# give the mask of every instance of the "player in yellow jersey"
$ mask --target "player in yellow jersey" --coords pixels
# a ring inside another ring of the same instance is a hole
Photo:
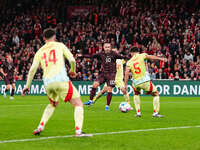
[[[149,55],[145,53],[140,54],[138,49],[139,48],[135,47],[130,50],[132,57],[127,63],[127,65],[125,75],[125,87],[127,90],[127,83],[129,78],[129,74],[130,72],[132,73],[133,81],[134,98],[134,102],[137,114],[136,113],[136,117],[141,117],[140,104],[140,97],[139,97],[141,89],[142,89],[148,93],[146,94],[151,94],[153,97],[153,117],[162,117],[164,116],[159,114],[160,105],[159,98],[159,94],[156,88],[152,82],[150,81],[150,77],[147,66],[146,61],[147,60],[158,60],[167,62],[167,59],[165,58],[160,57],[152,55]]]
[[[86,136],[92,136],[82,132],[83,118],[84,118],[83,114],[84,112],[83,108],[83,104],[80,98],[80,95],[69,79],[69,78],[66,72],[65,63],[64,58],[66,58],[70,63],[71,68],[69,74],[72,78],[76,77],[76,65],[75,60],[69,49],[62,43],[56,41],[56,30],[49,28],[44,30],[43,34],[45,43],[37,52],[34,57],[33,63],[29,71],[27,80],[25,88],[23,89],[22,96],[27,92],[30,87],[33,78],[39,66],[41,66],[43,73],[43,79],[46,91],[48,97],[50,102],[47,106],[44,112],[39,125],[37,129],[32,133],[35,135],[39,135],[43,131],[46,124],[49,119],[52,115],[55,109],[58,104],[60,98],[67,102],[69,101],[75,108],[74,110],[75,130],[75,136],[79,137]]]

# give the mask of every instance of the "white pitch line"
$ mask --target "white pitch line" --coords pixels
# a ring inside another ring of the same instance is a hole
[[[4,105],[0,105],[0,107],[24,107],[31,106],[44,105],[48,105],[46,104],[36,104],[24,105],[18,104],[14,105],[16,104],[6,105],[2,104]]]
[[[169,102],[164,102],[160,101],[160,103],[164,104],[168,104],[173,103],[171,104],[176,103],[200,103],[200,101],[191,101],[185,102],[187,101],[182,102],[184,101],[176,102],[171,102],[173,101]],[[152,103],[152,101],[144,101],[142,102],[141,100],[141,103]],[[121,103],[119,102],[110,102],[113,103]]]
[[[147,129],[131,130],[124,131],[112,132],[96,133],[91,133],[94,135],[111,135],[116,134],[131,133],[144,132],[157,131],[168,130],[183,129],[196,128],[200,128],[200,125],[195,125],[197,126],[185,126],[175,127],[161,128]],[[21,142],[36,141],[51,139],[67,138],[76,137],[73,135],[67,135],[63,136],[55,136],[45,137],[37,138],[25,139],[9,140],[0,141],[0,144],[7,143],[14,143]]]
[[[28,104],[30,105],[23,104],[25,105],[21,104],[23,105],[19,104],[15,104],[7,105],[2,104],[1,106],[0,104],[0,107],[8,107],[6,106],[11,107],[24,107],[31,106],[44,105],[48,105],[46,104]],[[166,104],[181,103],[200,103],[200,101],[191,101],[185,102],[179,101],[181,102],[159,102],[162,104]],[[153,103],[150,101],[144,101],[141,103]],[[113,102],[111,103],[115,103],[119,104],[121,102]],[[97,103],[106,103],[103,101],[99,102]]]

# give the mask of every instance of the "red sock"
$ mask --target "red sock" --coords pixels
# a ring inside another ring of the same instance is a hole
[[[107,97],[107,105],[109,106],[111,102],[112,96],[112,92],[108,92]]]
[[[93,100],[94,95],[95,97],[96,92],[96,88],[92,88],[92,89],[90,93],[90,100]]]

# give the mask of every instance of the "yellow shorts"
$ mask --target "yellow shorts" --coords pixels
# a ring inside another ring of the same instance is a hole
[[[147,95],[157,92],[157,90],[155,86],[151,81],[146,81],[148,82],[145,82],[135,86],[133,85],[132,84],[134,92],[135,95],[139,95],[142,88],[146,93]]]
[[[115,84],[117,88],[122,89],[120,88],[125,87],[124,81],[122,80],[115,80]]]
[[[57,105],[60,98],[62,99],[66,102],[71,100],[72,99],[79,98],[80,96],[79,92],[77,90],[74,86],[71,81],[67,82],[58,82],[52,83],[46,86],[46,92],[51,104],[53,104],[55,106]]]
[[[124,81],[122,80],[115,80],[115,84],[117,88],[122,89],[120,88],[125,87]],[[107,84],[105,82],[104,87],[107,87]]]

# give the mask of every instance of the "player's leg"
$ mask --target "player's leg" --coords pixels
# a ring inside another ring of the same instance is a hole
[[[10,99],[14,99],[13,95],[14,97],[15,87],[15,83],[13,81],[11,86],[11,88],[12,86]]]
[[[161,118],[165,116],[163,115],[161,115],[160,112],[160,100],[158,91],[152,93],[153,99],[153,110],[154,108],[153,113],[153,117]]]
[[[102,75],[101,73],[97,80],[93,83],[93,85],[92,89],[90,93],[90,99],[86,102],[83,104],[87,105],[91,105],[95,102],[93,102],[94,95],[95,97],[97,87],[106,81],[105,80],[103,73]]]
[[[138,87],[133,85],[132,88],[133,86],[134,95],[133,99],[136,111],[136,117],[141,117],[140,101],[140,88],[138,88]]]
[[[153,117],[159,117],[157,118],[164,117],[162,114],[161,116],[159,112],[160,108],[159,94],[154,84],[150,81],[145,83],[146,85],[145,87],[147,88],[143,90],[147,91],[146,95],[147,94],[151,94],[153,97]]]
[[[108,92],[107,97],[107,103],[105,107],[105,110],[108,111],[109,111],[110,104],[112,99],[112,91],[113,87],[112,86],[108,86],[107,89]]]
[[[107,97],[107,103],[105,107],[105,110],[108,111],[109,109],[110,104],[112,99],[112,91],[115,86],[115,77],[116,73],[111,73],[113,74],[108,74],[105,76],[105,80],[107,84],[108,88],[107,89],[108,92]]]
[[[74,98],[70,100],[70,102],[74,107],[74,109],[75,107],[74,112],[75,128],[76,134],[80,134],[82,132],[82,128],[83,124],[84,116],[83,104],[80,98],[81,97],[76,97],[78,98]]]
[[[130,100],[129,95],[125,88],[125,86],[123,80],[119,81],[121,80],[115,80],[116,87],[121,90],[123,94],[126,101],[130,104]]]
[[[35,130],[34,130],[33,134],[36,135],[40,135],[40,134],[44,129],[46,124],[53,114],[53,113],[55,109],[58,104],[59,97],[57,93],[54,89],[55,88],[52,88],[56,86],[53,84],[52,85],[48,85],[46,88],[47,95],[49,99],[50,102],[51,103],[47,105],[44,111],[40,122],[37,129]]]
[[[157,90],[156,92],[154,92],[152,93],[153,99],[153,117],[164,117],[162,114],[161,116],[159,112],[160,110],[160,105],[159,94]]]
[[[7,77],[5,76],[4,75],[4,80],[6,87],[6,88],[3,92],[3,97],[6,98],[7,97],[7,93],[8,93],[10,87],[10,83]]]
[[[75,108],[74,111],[75,130],[75,133],[77,137],[88,136],[93,136],[89,134],[86,134],[83,132],[82,131],[84,117],[84,113],[83,104],[80,98],[80,95],[76,88],[75,88],[71,82],[70,80],[69,83],[65,84],[64,84],[63,88],[60,93],[60,97],[65,100],[65,102],[69,101],[74,107]]]
[[[84,118],[84,113],[83,104],[79,96],[78,98],[74,98],[70,100],[70,102],[74,107],[74,113],[75,129],[75,136],[78,137],[89,136],[93,136],[90,134],[86,134],[83,132],[82,131],[83,124]]]
[[[107,92],[107,84],[105,84],[102,90],[97,93],[97,94],[93,99],[94,104],[96,101],[97,100],[105,93]]]
[[[7,83],[6,88],[3,93],[3,97],[6,98],[9,91],[10,85],[8,84]]]
[[[83,104],[87,105],[91,105],[95,102],[93,102],[94,95],[95,97],[97,87],[100,85],[98,81],[95,81],[93,84],[92,91],[91,89],[90,95],[90,99],[86,102]]]
[[[94,83],[92,89],[90,93],[90,100],[93,100],[94,96],[95,96],[97,87],[105,82],[105,79],[103,74],[102,73]]]
[[[45,109],[42,116],[41,120],[36,130],[34,130],[33,134],[36,135],[40,135],[40,134],[44,129],[46,124],[51,117],[57,105],[56,103],[56,105],[52,104],[48,104]]]

